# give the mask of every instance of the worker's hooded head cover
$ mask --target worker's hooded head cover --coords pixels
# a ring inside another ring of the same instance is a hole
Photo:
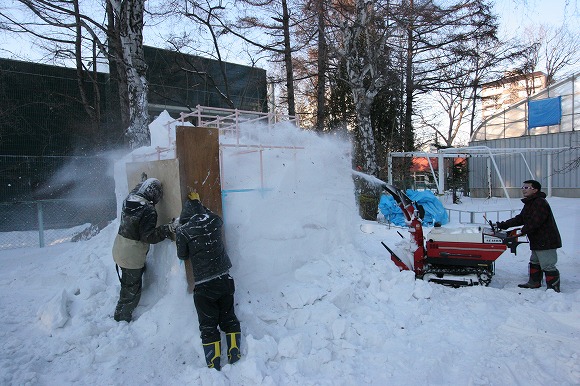
[[[163,196],[163,190],[161,182],[155,178],[148,178],[139,185],[137,185],[135,194],[144,198],[150,201],[154,204],[157,204]]]
[[[180,224],[184,224],[188,222],[193,216],[198,215],[206,214],[206,210],[198,199],[193,200],[189,199],[184,203],[180,216],[179,220]]]

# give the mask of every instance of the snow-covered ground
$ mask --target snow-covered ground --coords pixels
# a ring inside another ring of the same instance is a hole
[[[259,153],[232,148],[224,150],[224,205],[228,249],[234,266],[231,272],[236,281],[236,312],[242,324],[242,360],[217,372],[205,366],[192,297],[187,291],[183,265],[177,259],[174,244],[168,240],[154,246],[149,257],[143,296],[132,323],[116,323],[112,318],[120,287],[110,251],[118,226],[117,220],[89,241],[61,243],[43,248],[23,248],[0,251],[0,385],[59,385],[80,384],[111,385],[362,385],[580,385],[580,199],[550,198],[565,245],[558,251],[562,292],[520,289],[516,286],[527,279],[528,245],[519,245],[517,256],[506,252],[496,262],[496,273],[489,287],[468,287],[456,289],[418,280],[410,272],[398,272],[381,243],[404,250],[407,230],[359,219],[355,203],[348,146],[335,138],[323,139],[287,126],[274,131],[246,131],[242,139],[245,143],[282,144],[305,148],[296,150],[264,150],[263,179],[266,191],[260,191]],[[478,211],[521,208],[519,199],[465,199],[456,206],[442,199],[447,208]],[[453,219],[446,227],[468,226]],[[158,127],[152,124],[153,138]]]

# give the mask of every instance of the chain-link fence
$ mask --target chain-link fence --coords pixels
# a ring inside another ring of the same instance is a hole
[[[24,201],[5,203],[0,203],[0,249],[7,249],[25,247],[42,247],[68,241],[75,241],[90,238],[116,217],[116,203],[114,199],[52,199],[50,200]]]
[[[116,207],[114,194],[113,163],[123,149],[123,129],[116,80],[105,73],[98,73],[95,84],[90,82],[82,83],[87,94],[81,97],[76,69],[0,58],[0,249],[53,244],[59,240],[72,239],[75,234],[91,226],[95,228],[115,218]],[[164,109],[177,114],[199,104],[214,107],[229,108],[232,104],[243,110],[267,112],[266,70],[228,63],[226,67],[213,60],[147,47],[144,52],[148,65],[150,115],[155,116]],[[89,106],[83,105],[82,100],[89,101]],[[93,113],[87,115],[87,106]],[[229,95],[225,95],[223,90],[229,90]]]
[[[60,241],[71,240],[75,234],[85,231],[79,237],[101,228],[116,216],[116,206],[112,165],[112,161],[104,157],[37,156],[0,155],[0,249],[50,245]]]

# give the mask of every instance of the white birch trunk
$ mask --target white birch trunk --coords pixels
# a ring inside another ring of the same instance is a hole
[[[374,99],[385,81],[381,75],[384,69],[377,68],[382,61],[378,59],[385,54],[384,40],[371,41],[366,30],[371,18],[369,14],[373,12],[372,3],[361,0],[357,0],[355,4],[355,16],[353,21],[343,26],[344,42],[344,50],[343,54],[346,60],[347,71],[356,109],[358,142],[354,145],[358,158],[363,161],[361,166],[366,173],[377,176],[379,170],[376,155],[376,145],[371,122],[371,107]]]
[[[378,175],[379,169],[376,157],[376,145],[371,120],[371,106],[373,99],[369,99],[365,97],[359,97],[357,101],[355,96],[356,113],[358,126],[358,151],[363,161],[363,165],[360,165],[366,173],[373,175]]]
[[[122,60],[124,71],[126,75],[129,100],[129,125],[126,129],[125,134],[131,149],[150,145],[148,106],[148,83],[146,77],[147,66],[144,60],[143,45],[143,19],[145,0],[109,0],[115,12],[115,17],[120,35]]]

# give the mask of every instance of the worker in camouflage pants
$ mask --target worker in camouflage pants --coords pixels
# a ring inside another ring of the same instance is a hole
[[[133,312],[137,306],[141,297],[142,281],[142,276],[145,269],[145,261],[150,244],[154,244],[169,238],[174,239],[174,228],[171,223],[156,227],[157,217],[155,206],[161,198],[163,193],[161,182],[154,178],[149,178],[136,186],[128,195],[123,204],[119,229],[113,245],[113,257],[119,273],[119,266],[122,273],[119,277],[121,288],[119,298],[114,316],[115,321],[131,322]]]

